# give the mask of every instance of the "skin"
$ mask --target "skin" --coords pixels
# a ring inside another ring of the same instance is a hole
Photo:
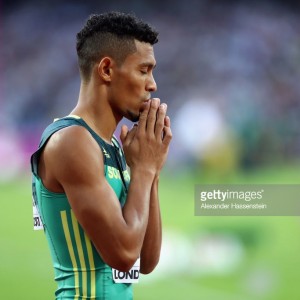
[[[151,93],[157,90],[152,71],[156,63],[152,45],[136,41],[136,52],[127,56],[122,65],[118,66],[112,58],[108,56],[103,58],[95,66],[90,80],[81,82],[79,97],[77,105],[71,113],[82,117],[105,141],[110,141],[119,121],[124,117],[139,122],[130,130],[124,125],[121,130],[121,139],[127,163],[131,172],[131,181],[125,206],[121,208],[117,197],[105,178],[104,171],[103,155],[98,145],[86,129],[80,126],[73,126],[60,130],[51,137],[44,149],[39,162],[39,174],[46,188],[54,192],[65,193],[77,219],[90,238],[100,255],[107,264],[121,271],[128,271],[140,255],[141,261],[141,273],[150,273],[158,263],[161,246],[161,221],[158,194],[159,175],[167,157],[169,146],[172,136],[170,125],[170,120],[166,115],[167,108],[166,104],[161,104],[158,98],[150,99]]]

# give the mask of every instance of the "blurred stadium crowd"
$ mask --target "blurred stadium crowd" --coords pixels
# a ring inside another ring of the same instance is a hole
[[[174,137],[168,165],[175,169],[184,166],[192,166],[223,169],[225,173],[236,168],[247,168],[280,161],[296,160],[300,153],[300,20],[298,11],[277,1],[246,2],[241,1],[217,2],[192,0],[188,2],[177,1],[110,1],[106,3],[99,1],[42,1],[16,1],[4,7],[2,20],[1,65],[0,138],[0,181],[28,168],[29,155],[37,145],[42,130],[53,118],[67,115],[77,100],[79,85],[75,47],[75,36],[90,13],[99,13],[110,10],[132,11],[156,27],[160,34],[160,41],[155,47],[158,66],[155,72],[158,89],[155,95],[167,103],[173,126]]]

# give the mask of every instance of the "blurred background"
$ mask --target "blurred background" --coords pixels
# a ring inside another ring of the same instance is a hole
[[[203,217],[194,215],[194,184],[212,183],[275,184],[300,184],[300,18],[299,3],[292,1],[213,1],[195,0],[185,1],[173,0],[115,1],[6,0],[2,2],[0,25],[0,184],[1,218],[0,235],[0,291],[4,299],[53,299],[56,286],[46,241],[42,232],[33,232],[29,159],[31,154],[36,148],[43,129],[55,118],[67,115],[77,102],[80,83],[75,50],[75,36],[91,13],[100,13],[111,10],[131,12],[153,25],[159,32],[159,42],[155,47],[157,66],[154,73],[159,90],[153,96],[159,97],[168,104],[174,135],[167,164],[162,176],[160,189],[164,236],[160,265],[151,275],[142,277],[139,284],[135,286],[135,299],[180,299],[242,300],[259,299],[269,300],[300,299],[300,252],[299,217]]]

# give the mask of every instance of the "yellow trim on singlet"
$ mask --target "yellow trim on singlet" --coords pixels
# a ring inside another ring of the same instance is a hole
[[[60,213],[61,215],[62,223],[65,236],[67,244],[68,249],[73,267],[74,274],[75,278],[75,287],[76,293],[74,299],[75,300],[79,298],[79,277],[77,264],[76,260],[73,246],[70,234],[70,232],[68,224],[66,211],[61,211]]]
[[[71,117],[76,119],[80,119],[82,118],[76,115],[71,114],[73,115],[69,115],[66,117]]]
[[[83,250],[81,239],[80,235],[78,222],[72,210],[71,212],[71,216],[74,234],[77,248],[82,272],[81,271],[82,277],[82,294],[83,298],[86,297],[87,297],[87,276],[86,267]]]
[[[87,275],[87,270],[82,243],[80,235],[79,226],[78,222],[72,210],[71,209],[71,213],[72,225],[77,249],[82,272],[82,298],[84,299],[88,297],[88,291],[87,286],[88,282]],[[70,231],[67,219],[67,215],[66,211],[61,211],[61,216],[63,228],[67,244],[68,249],[72,264],[75,276],[75,280],[76,294],[74,300],[79,298],[79,277],[78,266],[76,261],[74,249],[71,238]],[[96,277],[95,266],[92,247],[90,240],[84,232],[85,243],[87,251],[89,264],[90,268],[90,298],[93,299],[96,297]]]
[[[70,117],[76,119],[80,119],[82,118],[76,115],[69,115],[65,117]],[[55,122],[61,119],[66,118],[64,117],[62,118],[55,118],[53,122]]]
[[[90,293],[91,299],[94,299],[96,296],[96,280],[95,265],[94,260],[92,247],[90,239],[87,236],[85,232],[85,239],[87,250],[90,269],[91,286]]]

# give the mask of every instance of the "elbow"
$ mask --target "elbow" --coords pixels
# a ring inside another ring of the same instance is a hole
[[[123,245],[120,243],[115,243],[101,249],[101,247],[96,247],[98,246],[95,242],[94,244],[95,246],[102,259],[108,266],[121,272],[127,272],[133,267],[140,255],[140,249],[136,247],[128,247],[127,245]]]
[[[136,261],[128,260],[123,260],[121,261],[120,259],[120,261],[111,266],[113,268],[119,271],[124,272],[128,272],[133,266],[135,262]]]
[[[156,267],[148,268],[150,267],[146,268],[142,268],[140,269],[140,273],[144,275],[150,274],[155,268]]]
[[[145,275],[149,274],[155,269],[158,264],[159,260],[159,257],[158,257],[151,260],[145,261],[141,260],[140,273]]]
[[[121,255],[119,255],[111,260],[111,262],[107,262],[111,267],[119,271],[123,272],[127,272],[133,267],[139,256],[133,253],[124,253]]]

